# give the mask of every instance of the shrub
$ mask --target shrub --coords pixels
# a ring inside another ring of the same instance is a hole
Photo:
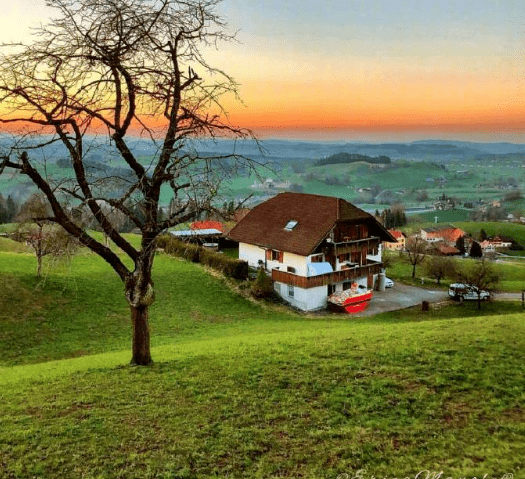
[[[252,286],[251,294],[257,298],[267,298],[273,295],[273,284],[272,279],[268,277],[263,268],[259,268],[256,280],[255,281]]]
[[[248,276],[248,266],[247,262],[233,258],[222,254],[207,250],[197,245],[185,243],[168,235],[163,235],[157,239],[157,247],[163,248],[166,253],[175,256],[180,257],[195,263],[200,263],[218,271],[222,272],[225,276],[240,280],[246,280]]]

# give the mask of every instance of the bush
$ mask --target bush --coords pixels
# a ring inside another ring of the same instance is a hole
[[[197,245],[182,242],[179,240],[168,235],[163,235],[157,239],[157,247],[163,248],[166,253],[175,256],[180,257],[195,263],[200,263],[221,272],[228,277],[239,280],[246,280],[248,276],[248,264],[244,261],[235,259],[222,254],[207,250]]]
[[[272,279],[268,277],[263,268],[259,268],[256,280],[255,281],[252,286],[251,294],[257,298],[267,298],[273,295],[273,284]]]

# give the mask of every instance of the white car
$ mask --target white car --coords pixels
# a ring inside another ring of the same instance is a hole
[[[478,289],[476,286],[467,284],[459,283],[455,283],[450,285],[448,294],[450,298],[461,302],[467,300],[478,300]],[[490,300],[490,293],[484,290],[481,290],[479,296],[481,300],[486,301]]]
[[[385,277],[385,286],[386,288],[390,288],[394,286],[394,281],[389,278]]]

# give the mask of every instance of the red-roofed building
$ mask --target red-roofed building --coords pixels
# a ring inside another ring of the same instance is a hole
[[[443,242],[449,245],[455,245],[458,238],[466,235],[466,233],[461,229],[449,224],[443,224],[432,227],[422,229],[420,234],[423,239],[429,243]]]
[[[452,256],[460,254],[459,250],[453,246],[448,245],[443,243],[439,243],[434,248],[436,252],[437,253],[444,256]]]
[[[393,229],[389,229],[388,231],[396,240],[396,242],[384,242],[383,245],[385,249],[403,251],[405,247],[406,235],[401,231]]]
[[[382,270],[381,253],[381,241],[396,241],[373,216],[340,198],[287,192],[278,195],[252,209],[229,233],[229,238],[239,242],[239,259],[246,260],[251,267],[263,267],[271,274],[276,292],[295,307],[306,311],[325,308],[327,304],[327,297],[334,292],[349,289],[353,283],[369,288],[373,287],[375,276]]]
[[[225,226],[222,222],[218,221],[209,220],[206,220],[202,221],[198,221],[194,222],[190,225],[190,229],[193,230],[204,230],[215,229],[223,233],[225,232]]]

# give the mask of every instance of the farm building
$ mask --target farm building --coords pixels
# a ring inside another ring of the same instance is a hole
[[[437,226],[421,229],[420,234],[421,238],[430,243],[442,242],[448,245],[455,245],[457,239],[467,234],[461,229],[449,224],[443,224]]]
[[[383,265],[381,261],[381,241],[395,242],[395,238],[371,215],[340,198],[288,192],[280,194],[257,206],[240,221],[229,233],[230,238],[239,242],[239,259],[246,260],[251,267],[263,267],[272,278],[275,291],[284,299],[297,308],[307,311],[325,308],[327,304],[327,297],[333,293],[351,288],[353,282],[372,289],[377,274],[381,272]]]

